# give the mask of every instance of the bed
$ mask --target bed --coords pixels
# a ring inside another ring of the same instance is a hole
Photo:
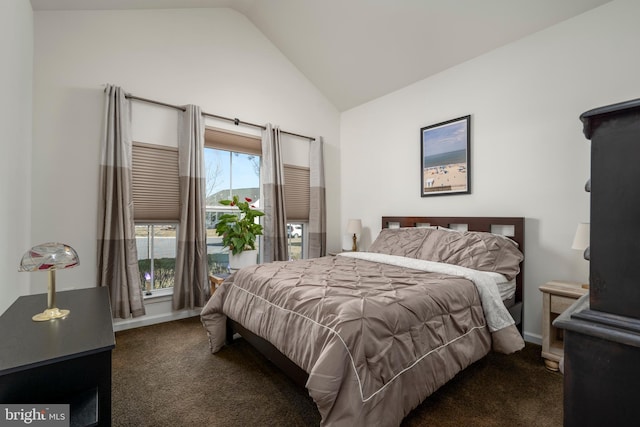
[[[492,350],[509,354],[525,346],[518,328],[522,317],[524,225],[523,218],[450,217],[382,217],[382,230],[367,252],[348,252],[316,259],[269,263],[244,268],[225,280],[202,310],[201,318],[208,335],[211,351],[216,353],[238,333],[298,382],[304,385],[318,407],[324,426],[398,426],[406,415],[432,393],[462,370]]]

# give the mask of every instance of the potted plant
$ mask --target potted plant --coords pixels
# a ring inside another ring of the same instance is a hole
[[[252,200],[246,197],[244,201],[239,200],[238,196],[233,196],[232,200],[221,200],[219,203],[225,206],[237,207],[240,212],[240,217],[235,213],[226,213],[220,216],[216,228],[217,235],[222,237],[222,245],[229,248],[229,264],[231,269],[238,269],[248,265],[256,264],[257,259],[257,251],[255,247],[256,236],[263,235],[263,226],[256,222],[256,218],[265,215],[262,211],[257,210],[254,205],[251,205]]]

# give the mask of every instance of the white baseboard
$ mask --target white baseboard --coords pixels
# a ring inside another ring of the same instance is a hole
[[[524,341],[529,342],[540,345],[542,344],[542,336],[537,334],[533,334],[525,331],[524,334]]]
[[[195,309],[193,310],[184,310],[165,313],[161,313],[153,315],[147,315],[135,318],[125,319],[114,319],[113,326],[114,332],[151,325],[192,317],[199,316],[202,309]]]
[[[172,293],[161,292],[157,292],[152,296],[144,298],[144,303],[146,314],[140,317],[124,319],[114,319],[113,324],[114,332],[172,321],[192,317],[199,316],[202,308],[198,308],[191,310],[186,309],[174,311],[172,308]]]

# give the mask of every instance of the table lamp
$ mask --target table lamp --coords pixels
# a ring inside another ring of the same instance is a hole
[[[571,248],[577,250],[583,251],[583,255],[585,260],[589,260],[590,258],[589,244],[590,238],[590,232],[589,223],[580,223],[577,228]]]
[[[358,250],[357,245],[357,235],[361,234],[362,228],[362,224],[360,219],[349,219],[347,226],[347,234],[353,235],[352,240],[353,240],[352,249],[354,252]]]
[[[79,258],[75,250],[67,244],[50,242],[37,245],[33,247],[24,254],[21,260],[19,270],[21,272],[45,271],[49,272],[47,309],[42,312],[37,314],[31,318],[35,321],[45,321],[63,318],[69,314],[70,310],[60,309],[56,307],[55,298],[55,271],[59,269],[73,268],[79,264]]]
[[[579,223],[577,228],[571,248],[575,250],[580,250],[583,254],[583,258],[588,261],[590,260],[590,252],[589,248],[590,236],[590,223]],[[582,287],[586,289],[590,288],[588,284],[583,284]]]

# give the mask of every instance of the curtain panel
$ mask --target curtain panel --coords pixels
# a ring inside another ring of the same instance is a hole
[[[309,159],[310,161],[310,199],[309,222],[309,258],[316,258],[326,255],[326,201],[324,163],[324,145],[322,137],[318,137],[310,143]]]
[[[193,105],[188,105],[185,112],[180,116],[179,123],[178,147],[180,198],[180,219],[178,231],[178,242],[173,299],[173,310],[188,308],[203,307],[209,294],[205,219],[206,212],[205,197],[204,148],[204,125],[200,108]]]
[[[280,128],[268,124],[263,132],[262,145],[262,163],[261,170],[262,198],[261,205],[264,209],[263,226],[263,241],[261,251],[264,262],[281,261],[288,261],[287,232],[287,223],[284,196],[284,175],[281,154]]]
[[[105,89],[104,118],[100,165],[98,211],[97,285],[109,287],[113,317],[123,318],[136,317],[145,314],[137,256],[132,191],[132,150],[130,104],[121,88],[116,86],[108,85]]]

